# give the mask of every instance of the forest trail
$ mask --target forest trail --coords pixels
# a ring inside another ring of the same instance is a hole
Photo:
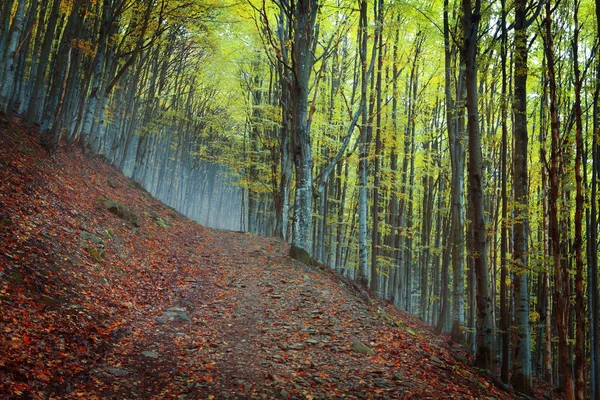
[[[288,245],[280,240],[204,228],[158,202],[140,187],[98,159],[85,157],[78,150],[60,151],[53,162],[26,129],[16,120],[0,125],[0,398],[217,399],[273,398],[308,399],[352,398],[361,399],[436,398],[453,399],[512,399],[468,365],[463,351],[450,343],[447,335],[437,336],[421,321],[384,303],[370,300],[326,268],[310,267],[288,258]]]

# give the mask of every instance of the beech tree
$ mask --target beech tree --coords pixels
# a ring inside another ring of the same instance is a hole
[[[487,250],[487,238],[484,211],[484,201],[483,196],[484,186],[483,165],[479,124],[477,80],[477,59],[479,26],[481,18],[481,1],[477,0],[472,7],[470,1],[464,0],[462,4],[463,17],[464,40],[461,51],[465,66],[466,108],[467,109],[469,162],[468,170],[469,180],[469,193],[473,231],[473,242],[472,254],[476,276],[477,336],[477,344],[476,365],[487,370],[492,370],[493,354],[493,336],[492,303],[490,291]]]

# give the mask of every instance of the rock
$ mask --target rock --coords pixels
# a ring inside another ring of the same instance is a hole
[[[17,283],[23,283],[24,281],[23,277],[22,276],[19,272],[15,271],[8,273],[8,278]],[[7,255],[9,254],[4,254]]]
[[[135,228],[140,226],[137,216],[132,212],[124,205],[114,201],[107,199],[101,199],[100,201],[109,211],[125,221],[131,223]]]
[[[179,321],[184,322],[191,322],[191,320],[187,314],[184,309],[177,307],[173,307],[162,313],[162,317],[159,318],[158,321],[163,323],[168,321],[175,322]]]
[[[100,238],[86,231],[84,231],[78,236],[83,240],[88,240],[94,243],[98,244],[102,244],[103,242],[104,241]]]
[[[125,376],[129,374],[129,371],[122,369],[109,366],[107,369],[112,375],[119,376]]]
[[[383,379],[375,379],[374,382],[375,385],[379,387],[393,387],[394,385],[394,384],[390,382]]]
[[[356,352],[363,354],[370,355],[374,355],[375,353],[374,351],[359,341],[354,341],[353,343],[352,341],[351,349]]]
[[[83,243],[82,248],[86,249],[91,258],[97,262],[100,262],[108,258],[108,254],[104,248],[100,245],[101,246],[88,246]]]
[[[318,344],[319,342],[319,341],[314,339],[310,339],[306,341],[307,343],[312,344]]]
[[[159,357],[159,354],[157,352],[153,351],[143,351],[141,354],[146,357],[150,358],[154,358],[155,359]]]
[[[430,359],[431,361],[439,364],[444,364],[442,363],[444,362],[435,356],[431,356]]]

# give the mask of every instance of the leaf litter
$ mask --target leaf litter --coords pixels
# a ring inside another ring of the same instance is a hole
[[[309,267],[287,257],[289,246],[281,240],[205,228],[166,207],[100,159],[83,155],[77,148],[61,151],[54,162],[41,149],[36,139],[16,118],[9,127],[1,127],[0,176],[0,397],[11,399],[96,399],[150,398],[157,399],[233,399],[256,398],[312,399],[348,398],[353,399],[510,399],[514,395],[497,389],[490,380],[469,366],[469,355],[443,335],[437,336],[419,319],[382,302],[373,300],[324,267]],[[125,220],[102,205],[106,202],[127,212]]]

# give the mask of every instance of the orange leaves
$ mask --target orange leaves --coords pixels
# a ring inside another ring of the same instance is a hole
[[[35,372],[36,378],[42,381],[47,383],[51,381],[51,378],[52,380],[50,373],[47,371],[39,370]]]
[[[422,322],[386,305],[368,304],[348,291],[338,277],[288,260],[286,243],[266,238],[210,230],[172,217],[172,211],[131,188],[129,182],[109,167],[82,156],[78,151],[58,153],[58,163],[30,159],[13,144],[0,136],[0,164],[13,166],[18,155],[18,174],[9,173],[0,187],[0,213],[10,213],[13,225],[0,229],[0,265],[4,268],[0,282],[0,376],[0,397],[48,397],[67,381],[71,388],[68,398],[156,398],[177,399],[182,394],[213,399],[227,391],[230,398],[339,398],[450,398],[481,397],[489,392],[498,399],[505,398],[484,380],[480,386],[477,373],[462,364],[452,364],[453,357],[441,337],[434,336]],[[139,214],[142,227],[133,232],[99,207],[95,198],[110,198],[127,205]],[[81,250],[79,235],[84,230],[102,241],[110,257],[97,263]],[[172,307],[183,308],[190,321],[160,321],[161,314]],[[377,353],[367,356],[349,350],[349,342],[359,339]],[[168,231],[155,225],[149,217],[150,210],[170,221]],[[378,308],[402,323],[402,329],[381,318]],[[24,135],[25,145],[36,148],[36,141]],[[117,183],[118,190],[106,184],[108,176]],[[431,363],[432,355],[447,364]],[[38,218],[32,210],[43,210],[43,218]],[[42,174],[35,161],[47,168]]]
[[[23,344],[26,346],[27,346],[31,345],[33,341],[31,337],[27,335],[24,335],[22,339]]]
[[[20,383],[16,383],[12,384],[12,389],[13,393],[19,396],[23,395],[24,393],[29,387],[30,386],[25,383],[19,382]]]
[[[73,41],[72,39],[72,47],[82,52],[84,55],[92,57],[95,53],[95,49],[93,48],[93,44],[91,41],[87,40],[78,39],[74,39]]]

